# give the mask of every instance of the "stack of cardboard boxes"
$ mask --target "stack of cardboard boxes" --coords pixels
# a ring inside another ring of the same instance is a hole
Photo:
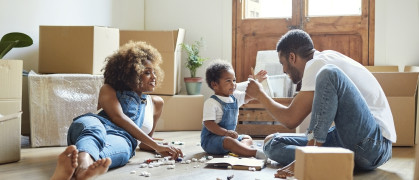
[[[112,28],[93,26],[40,26],[39,74],[31,73],[29,77],[29,97],[31,136],[31,147],[48,146],[67,146],[66,138],[68,129],[72,121],[77,116],[89,112],[96,112],[98,95],[100,88],[103,84],[103,68],[106,57],[114,53],[120,46],[130,41],[144,41],[155,47],[161,54],[163,59],[162,70],[166,73],[162,84],[155,89],[151,94],[161,96],[165,102],[164,109],[156,128],[157,131],[187,130],[200,130],[202,120],[203,95],[192,96],[179,95],[181,84],[181,53],[179,44],[183,42],[185,31],[181,29],[170,31],[126,31]]]
[[[104,65],[104,59],[118,49],[119,45],[119,29],[94,26],[39,26],[39,75],[31,71],[28,78],[29,96],[30,122],[30,139],[32,147],[49,146],[67,146],[67,131],[73,119],[79,115],[89,112],[96,112],[97,108],[97,102],[99,90],[103,83],[103,76],[101,70]]]
[[[22,109],[21,102],[22,104],[22,74],[23,62],[20,60],[0,60],[0,114],[5,117],[0,117],[0,163],[6,163],[18,161],[20,160],[20,153],[21,131],[21,116],[20,116]]]

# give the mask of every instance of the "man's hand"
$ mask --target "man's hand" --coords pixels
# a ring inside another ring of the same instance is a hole
[[[258,99],[259,94],[262,93],[263,89],[262,85],[254,80],[253,79],[249,79],[249,83],[246,90],[246,95],[247,95],[254,99]]]

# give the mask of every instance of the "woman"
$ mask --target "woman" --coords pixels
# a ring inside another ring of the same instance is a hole
[[[123,166],[127,163],[129,159],[135,155],[135,150],[138,144],[137,140],[141,142],[140,149],[153,150],[164,156],[171,156],[174,160],[183,155],[180,149],[168,146],[160,145],[155,142],[151,138],[155,128],[156,123],[160,116],[162,111],[163,101],[160,97],[154,97],[144,94],[146,92],[152,92],[157,84],[162,81],[162,72],[159,66],[162,61],[160,53],[154,48],[144,42],[129,42],[123,46],[106,60],[107,64],[104,69],[105,85],[100,89],[98,107],[102,109],[98,114],[88,113],[75,118],[68,131],[68,146],[63,153],[59,155],[57,167],[51,179],[88,179],[105,173],[108,169]]]

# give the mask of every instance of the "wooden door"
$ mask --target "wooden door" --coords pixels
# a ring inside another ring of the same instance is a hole
[[[245,18],[246,7],[246,3],[255,2],[259,3],[259,0],[233,0],[233,51],[232,63],[235,69],[238,82],[246,80],[248,76],[251,72],[250,67],[255,67],[257,52],[261,50],[275,50],[277,42],[281,36],[291,29],[302,29],[309,33],[313,40],[315,48],[320,51],[329,49],[338,51],[350,57],[364,65],[374,65],[374,60],[373,52],[374,32],[374,8],[375,0],[361,0],[361,4],[360,15],[342,16],[309,16],[309,0],[290,0],[292,5],[292,12],[290,17],[270,18]]]

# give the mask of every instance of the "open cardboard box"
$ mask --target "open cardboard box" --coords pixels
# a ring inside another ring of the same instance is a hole
[[[415,142],[416,104],[416,99],[417,85],[419,73],[397,72],[374,72],[373,74],[376,78],[380,84],[384,91],[387,97],[392,113],[395,125],[397,137],[397,142],[392,145],[395,146],[414,146]]]
[[[169,31],[144,31],[124,30],[120,30],[120,46],[130,41],[144,41],[146,42],[158,50],[162,56],[163,62],[161,67],[165,75],[162,84],[158,85],[156,89],[150,94],[165,95],[174,95],[179,93],[181,86],[181,49],[180,44],[183,43],[185,32],[185,30],[180,28],[180,29]]]
[[[119,30],[115,28],[102,27],[98,26],[39,26],[39,73],[70,73],[93,74],[103,74],[101,71],[105,64],[104,64],[106,57],[110,55],[119,48]]]

